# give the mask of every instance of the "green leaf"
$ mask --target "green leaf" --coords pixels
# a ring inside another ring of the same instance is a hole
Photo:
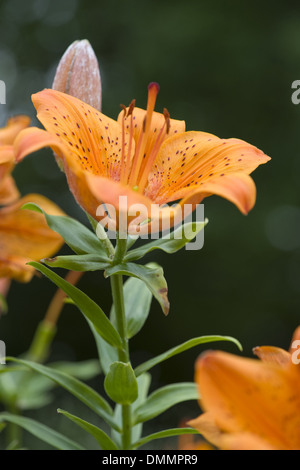
[[[59,371],[43,365],[23,360],[9,357],[7,360],[21,364],[43,375],[52,380],[60,386],[64,388],[81,401],[111,425],[115,425],[112,418],[113,412],[110,406],[105,399],[100,396],[97,392],[87,385],[71,376]]]
[[[5,423],[0,423],[0,433],[5,429],[6,425]]]
[[[98,354],[101,366],[106,376],[112,363],[118,361],[118,353],[117,349],[113,347],[105,341],[103,339],[98,333],[95,328],[93,324],[88,320],[87,320],[90,328],[92,332],[97,346]]]
[[[190,400],[198,400],[199,396],[196,384],[192,383],[179,383],[166,386],[159,389],[152,393],[144,403],[135,410],[133,421],[134,424],[147,421],[154,418],[173,406],[179,403]]]
[[[42,273],[47,277],[66,293],[76,304],[80,311],[92,322],[100,336],[111,345],[121,348],[122,344],[120,336],[116,329],[113,326],[100,307],[84,293],[41,264],[36,262],[30,262],[29,264]]]
[[[106,270],[111,264],[106,257],[93,254],[88,254],[86,255],[76,255],[58,256],[54,258],[47,258],[42,260],[43,263],[50,267],[57,268],[63,268],[68,270],[84,272],[89,271]]]
[[[94,253],[99,255],[106,256],[105,250],[102,244],[96,235],[86,227],[74,219],[67,216],[57,216],[49,215],[37,205],[33,203],[28,203],[23,206],[23,209],[28,209],[43,214],[49,227],[54,231],[60,234],[67,244],[75,253],[80,255],[85,254],[90,254]]]
[[[208,222],[207,218],[204,222],[190,222],[183,225],[179,227],[170,234],[166,235],[159,239],[146,244],[138,248],[128,252],[125,258],[125,262],[133,261],[139,259],[143,257],[148,253],[154,250],[159,249],[169,254],[177,252],[193,239],[194,239],[199,232],[203,229]]]
[[[124,285],[124,293],[125,313],[127,321],[127,338],[130,339],[140,331],[149,315],[152,297],[152,294],[146,285],[140,280],[136,278],[129,278]],[[115,319],[114,305],[111,312],[111,319]]]
[[[58,409],[57,412],[63,415],[80,427],[93,436],[98,443],[102,450],[118,450],[117,446],[114,442],[104,431],[92,424],[64,410]]]
[[[237,345],[237,347],[242,351],[242,347],[239,341],[232,337],[215,335],[213,336],[203,336],[191,339],[175,347],[170,349],[156,357],[147,361],[136,368],[135,371],[136,377],[143,373],[149,370],[153,367],[162,362],[174,356],[192,348],[201,344],[220,341],[227,341],[232,342]]]
[[[197,430],[190,428],[172,428],[174,429],[170,429],[151,434],[151,435],[146,436],[138,441],[134,442],[134,443],[131,447],[132,449],[136,449],[154,440],[171,437],[190,434],[188,435],[199,435],[199,432]]]
[[[136,378],[133,370],[130,363],[125,363],[118,361],[111,364],[110,369],[105,379],[104,384],[105,390],[108,396],[115,402],[124,405],[128,405],[132,403],[137,399],[138,395],[138,386]]]
[[[120,274],[129,276],[137,278],[144,282],[155,298],[157,299],[161,306],[164,314],[167,315],[169,311],[169,303],[167,295],[168,290],[166,281],[163,274],[163,269],[155,263],[150,263],[145,266],[139,265],[132,263],[123,263],[111,267],[107,269],[105,273],[106,277],[116,274]]]
[[[16,404],[21,410],[36,409],[40,408],[51,402],[53,397],[49,392],[57,386],[57,383],[45,376],[23,367],[22,370],[26,370],[26,376],[24,375],[21,387],[16,381],[15,388]],[[101,370],[99,365],[99,361],[95,360],[89,360],[75,363],[73,362],[59,362],[48,364],[48,367],[66,373],[82,380],[88,380],[99,374]],[[5,389],[5,384],[2,380],[0,384],[2,388],[2,393]]]
[[[63,361],[52,363],[47,364],[49,367],[75,377],[82,380],[88,380],[95,377],[101,373],[101,369],[98,360],[94,359],[89,360],[74,362],[67,362]]]
[[[65,436],[42,424],[29,418],[19,416],[6,413],[0,413],[0,422],[10,422],[15,424],[19,426],[27,431],[36,437],[50,445],[59,450],[84,450],[84,448],[70,439]]]
[[[132,408],[133,412],[134,411],[146,401],[151,382],[151,375],[147,373],[141,375],[137,378],[138,386],[138,396],[137,400],[133,403]],[[136,441],[141,438],[143,427],[143,423],[140,423],[132,427],[132,442]]]

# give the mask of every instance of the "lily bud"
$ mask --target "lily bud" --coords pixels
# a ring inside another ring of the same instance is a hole
[[[58,66],[52,87],[55,90],[66,93],[79,99],[101,111],[102,91],[99,65],[93,49],[88,40],[74,41],[68,48],[62,57]]]

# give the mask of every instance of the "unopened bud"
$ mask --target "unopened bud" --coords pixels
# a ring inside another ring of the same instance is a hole
[[[79,99],[101,111],[102,92],[101,85],[101,80],[98,61],[92,48],[88,40],[80,40],[71,44],[62,57],[58,66],[52,87],[55,90],[66,93]]]

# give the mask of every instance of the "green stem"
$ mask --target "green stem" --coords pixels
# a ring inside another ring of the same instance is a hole
[[[127,334],[127,330],[124,299],[123,288],[123,280],[122,275],[113,275],[110,279],[116,318],[116,325],[122,340],[122,349],[119,349],[119,361],[126,363],[130,362],[129,349]],[[129,449],[131,445],[131,405],[122,405],[122,445],[123,449]],[[116,264],[121,263],[126,253],[127,245],[127,240],[118,238],[113,262]]]
[[[11,422],[7,424],[7,447],[10,448],[8,447],[20,448],[22,444],[22,431],[20,427],[16,424]],[[16,415],[20,415],[20,411],[16,404],[15,403],[11,403],[8,407],[8,411],[13,414]]]

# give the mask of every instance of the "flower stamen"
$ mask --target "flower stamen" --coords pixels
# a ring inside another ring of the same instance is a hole
[[[164,108],[163,112],[165,119],[165,121],[158,135],[154,145],[149,155],[146,156],[145,163],[144,167],[141,170],[139,181],[139,191],[142,192],[145,188],[147,184],[148,180],[148,176],[150,172],[158,153],[163,142],[165,138],[166,134],[168,134],[170,130],[170,115],[166,108]]]
[[[129,180],[129,184],[133,186],[137,183],[138,177],[142,163],[149,134],[153,112],[155,107],[156,100],[159,90],[159,85],[155,82],[151,82],[148,87],[148,98],[146,114],[143,124],[142,129],[136,150],[133,162],[131,173]]]

